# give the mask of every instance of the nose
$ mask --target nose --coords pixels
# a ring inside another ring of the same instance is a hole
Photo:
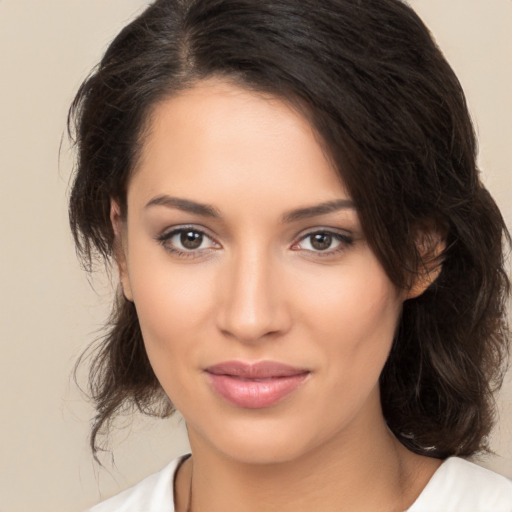
[[[278,336],[288,331],[291,325],[291,317],[282,283],[279,265],[272,261],[272,256],[256,250],[248,250],[243,253],[233,257],[227,265],[219,283],[219,296],[217,319],[218,327],[224,335],[234,338],[243,343],[251,343]]]

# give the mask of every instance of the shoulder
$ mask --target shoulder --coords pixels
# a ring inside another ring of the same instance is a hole
[[[102,502],[88,510],[87,512],[142,512],[174,512],[174,506],[173,484],[176,471],[180,464],[187,457],[185,456],[174,460],[160,471],[149,476],[134,486]]]
[[[503,476],[461,458],[453,457],[443,462],[414,504],[409,508],[407,512],[436,512],[440,510],[447,512],[471,511],[476,512],[512,512],[512,482]]]

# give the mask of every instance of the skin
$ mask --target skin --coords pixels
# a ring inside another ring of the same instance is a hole
[[[127,219],[121,219],[117,205],[112,203],[112,221],[120,243],[118,262],[125,296],[135,303],[149,359],[162,386],[186,420],[193,457],[180,468],[176,483],[177,511],[187,511],[192,480],[193,510],[284,511],[323,510],[404,510],[414,501],[440,462],[412,454],[397,442],[386,426],[381,410],[378,380],[391,346],[403,301],[422,292],[427,283],[419,283],[408,293],[393,286],[364,238],[356,208],[306,119],[284,101],[252,92],[219,80],[208,80],[155,106],[138,166],[128,186]],[[287,397],[272,406],[259,409],[238,408],[214,392],[204,368],[230,359],[250,362],[272,360],[308,370],[307,379]],[[342,200],[340,209],[301,217],[289,212]],[[201,244],[193,250],[183,247],[180,228],[193,232]],[[207,205],[215,215],[183,210],[183,199]],[[312,233],[319,234],[328,247],[319,250]]]

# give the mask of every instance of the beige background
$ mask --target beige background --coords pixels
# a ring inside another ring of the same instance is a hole
[[[59,160],[59,145],[64,132],[67,108],[78,85],[100,57],[111,37],[148,2],[140,0],[0,0],[0,230],[2,242],[0,265],[0,387],[1,391],[0,512],[76,512],[128,485],[161,466],[172,457],[187,449],[182,426],[170,437],[169,432],[177,422],[139,421],[126,425],[115,438],[115,468],[99,469],[92,461],[87,444],[88,421],[92,411],[69,378],[75,358],[95,334],[108,310],[110,287],[98,280],[94,292],[77,264],[67,225],[66,202],[71,156],[65,142]],[[512,226],[512,173],[512,93],[512,0],[414,0],[410,1],[430,27],[463,82],[480,137],[480,160],[485,180]],[[503,409],[499,431],[494,435],[498,456],[484,462],[512,478],[512,382],[500,397]]]

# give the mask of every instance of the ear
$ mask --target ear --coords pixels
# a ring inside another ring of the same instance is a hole
[[[432,223],[417,229],[415,240],[418,253],[420,258],[412,284],[406,293],[405,299],[410,299],[418,297],[424,293],[427,289],[438,277],[442,269],[443,255],[446,248],[445,231]]]
[[[120,284],[122,288],[124,297],[129,301],[133,301],[133,299],[128,271],[126,253],[126,231],[124,218],[122,218],[121,209],[118,203],[113,199],[111,199],[110,212],[110,219],[114,233],[114,238],[113,253],[118,268]]]

